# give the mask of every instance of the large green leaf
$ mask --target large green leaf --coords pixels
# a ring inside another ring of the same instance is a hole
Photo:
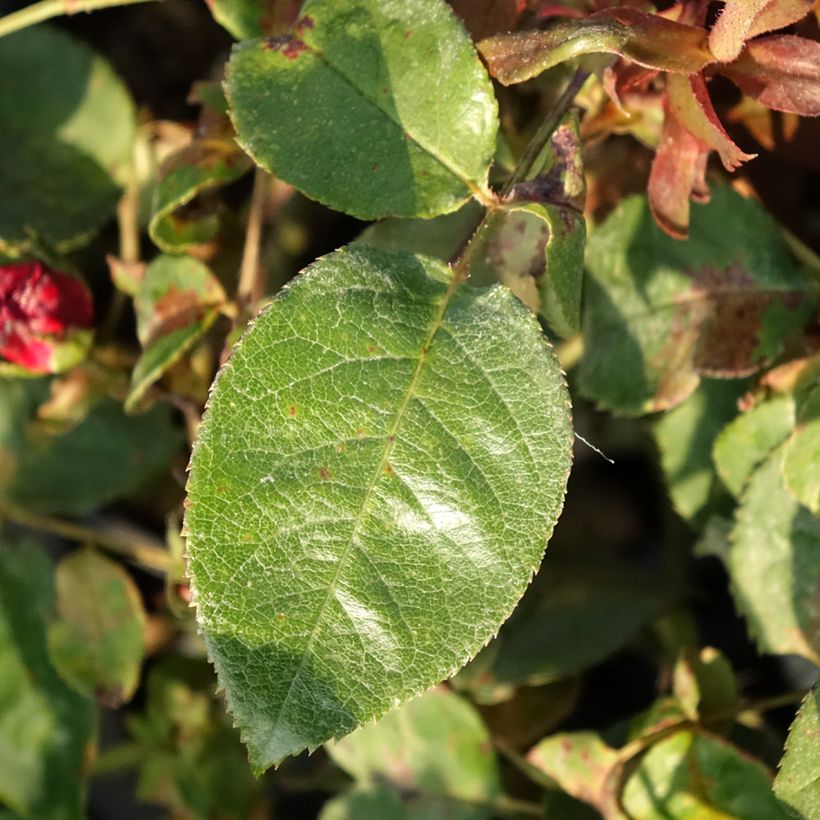
[[[360,247],[342,250],[319,261],[284,291],[253,325],[218,378],[192,459],[187,516],[189,566],[201,627],[256,770],[349,731],[455,672],[493,635],[519,599],[538,564],[561,505],[569,469],[572,438],[566,391],[558,365],[533,316],[502,287],[479,289],[456,284],[448,268],[433,259]]]
[[[124,86],[105,61],[80,42],[58,30],[41,26],[4,37],[0,42],[0,120],[3,124],[0,150],[0,249],[17,249],[35,235],[58,247],[70,247],[92,233],[113,211],[131,153],[135,130],[134,106]]]
[[[434,690],[387,715],[374,725],[365,727],[326,748],[334,761],[355,778],[359,787],[388,786],[393,795],[380,795],[379,800],[386,808],[390,803],[397,804],[397,810],[380,816],[412,820],[445,817],[455,820],[482,820],[491,816],[487,806],[472,806],[471,802],[486,803],[498,794],[500,789],[498,771],[488,732],[474,708],[460,697],[445,690]],[[362,800],[360,789],[354,789],[341,796],[337,802],[356,803]],[[322,816],[359,818],[349,808],[345,814],[337,807],[329,810]],[[410,797],[402,806],[402,794]]]
[[[820,687],[817,683],[814,688],[806,697],[790,730],[786,743],[786,750],[780,765],[774,786],[776,795],[793,810],[798,817],[809,818],[820,816],[820,755],[818,755],[818,744],[820,740]]]
[[[48,642],[51,659],[61,676],[83,694],[95,696],[106,706],[115,707],[131,699],[137,686],[144,651],[143,632],[145,616],[139,591],[125,570],[93,549],[85,548],[73,553],[61,561],[56,570],[57,605],[58,619],[49,627]]]
[[[701,375],[725,378],[745,376],[755,372],[779,353],[786,339],[797,332],[816,306],[816,287],[808,275],[795,265],[787,250],[779,227],[760,205],[723,186],[715,186],[710,204],[693,208],[689,240],[674,240],[654,224],[646,199],[641,195],[627,199],[590,235],[586,257],[589,274],[586,284],[584,325],[585,351],[580,374],[582,391],[604,407],[627,415],[668,409],[682,402],[697,386]]]
[[[430,216],[455,210],[472,194],[484,189],[498,129],[496,105],[491,85],[466,33],[443,0],[308,0],[293,34],[242,42],[235,47],[227,69],[226,88],[239,141],[258,164],[327,205],[368,220],[388,216]]]
[[[729,561],[733,595],[762,651],[781,654],[798,653],[820,663],[820,614],[817,607],[817,591],[820,587],[820,519],[794,499],[785,486],[783,476],[784,446],[775,450],[751,478],[742,497],[733,533]]]
[[[771,776],[761,762],[747,756],[735,747],[719,738],[702,732],[680,731],[652,746],[627,781],[622,797],[623,806],[629,817],[652,819],[673,818],[680,820],[739,818],[746,820],[779,820],[789,817],[771,791]]]
[[[47,422],[37,418],[37,408],[49,396],[47,380],[1,380],[0,385],[0,499],[46,513],[81,514],[135,491],[168,465],[181,446],[182,434],[173,424],[170,408],[159,406],[138,417],[127,417],[118,402],[108,398],[94,398],[88,414],[68,430],[52,430]]]
[[[84,763],[94,728],[95,714],[93,703],[80,695],[63,682],[51,664],[46,643],[46,621],[52,601],[52,575],[50,563],[39,548],[31,544],[15,545],[5,540],[0,549],[0,800],[21,816],[53,820],[78,820],[82,817]]]

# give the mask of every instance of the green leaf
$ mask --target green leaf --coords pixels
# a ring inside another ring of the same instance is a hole
[[[139,591],[127,572],[118,564],[104,557],[90,547],[77,551],[61,561],[56,571],[57,606],[58,618],[49,628],[48,643],[51,660],[61,677],[83,694],[96,696],[102,704],[112,708],[130,700],[136,690],[144,651],[143,634],[145,615]]]
[[[203,336],[219,315],[219,308],[226,302],[226,296],[220,283],[203,263],[189,256],[160,255],[151,262],[139,282],[133,303],[137,316],[137,333],[144,350],[134,369],[131,386],[125,405],[127,412],[135,407],[151,384],[158,378]]]
[[[806,697],[791,727],[786,743],[786,749],[774,785],[775,794],[800,817],[809,818],[820,816],[820,757],[817,752],[820,735],[820,689],[817,684]]]
[[[676,663],[673,674],[674,694],[688,718],[695,721],[699,719],[706,723],[714,720],[722,727],[728,728],[738,708],[738,690],[731,664],[718,650],[711,647],[705,647],[697,655],[692,651],[683,653]]]
[[[696,392],[682,404],[662,416],[653,428],[668,489],[676,511],[700,529],[713,514],[721,512],[727,499],[727,495],[715,471],[712,460],[712,449],[716,438],[725,425],[738,414],[737,403],[743,392],[746,383],[703,380]]]
[[[637,414],[673,408],[694,391],[701,376],[736,378],[752,374],[777,355],[788,338],[798,332],[816,305],[814,283],[791,259],[778,226],[756,201],[745,199],[726,186],[716,186],[710,204],[693,207],[689,241],[674,240],[655,225],[644,196],[627,198],[591,235],[587,247],[587,277],[584,322],[585,355],[580,366],[581,391],[602,406],[622,414]]]
[[[68,514],[83,514],[115,499],[133,493],[159,472],[166,468],[181,446],[182,434],[173,424],[170,408],[160,405],[138,417],[126,417],[120,404],[108,398],[97,398],[87,415],[69,430],[54,432],[47,422],[36,418],[37,408],[48,396],[47,380],[0,381],[0,499],[37,511]]]
[[[721,431],[714,442],[713,459],[718,473],[724,484],[736,498],[740,498],[746,483],[755,470],[773,450],[785,441],[794,427],[794,402],[791,396],[775,396],[770,399],[756,404],[750,409],[740,414]]]
[[[460,673],[460,686],[480,681],[485,691],[497,690],[499,694],[524,684],[540,684],[578,673],[611,655],[632,640],[641,628],[656,612],[664,597],[666,585],[656,574],[597,555],[595,561],[567,558],[557,551],[544,566],[518,609],[493,642],[473,663]]]
[[[226,89],[239,142],[258,164],[325,204],[367,220],[390,216],[431,216],[456,210],[467,198],[484,190],[498,130],[497,111],[491,85],[466,33],[443,0],[308,0],[293,34],[244,42],[235,46],[227,70]]]
[[[457,671],[495,633],[522,594],[539,560],[561,506],[569,468],[572,438],[567,395],[559,367],[534,318],[505,289],[458,286],[448,268],[432,259],[356,246],[323,258],[289,286],[255,322],[217,379],[191,462],[187,519],[189,567],[201,627],[256,770],[346,733]]]
[[[356,780],[359,787],[388,786],[395,796],[379,794],[378,802],[386,807],[392,801],[399,811],[381,816],[418,819],[443,816],[460,820],[480,820],[491,817],[490,808],[467,805],[471,802],[487,802],[500,792],[498,769],[489,734],[475,710],[462,698],[445,690],[434,690],[387,715],[374,725],[362,728],[341,741],[328,745],[327,750],[334,761]],[[362,801],[361,792],[355,789],[346,795],[348,803]],[[337,808],[327,814],[354,817],[348,807],[343,815]],[[373,803],[372,791],[366,802]]]
[[[82,43],[58,30],[40,26],[5,37],[0,42],[0,122],[4,123],[0,140],[0,249],[9,252],[23,250],[33,237],[39,237],[58,249],[69,249],[90,236],[113,211],[131,154],[135,131],[135,112],[129,94],[107,63]]]
[[[540,742],[527,754],[527,761],[557,784],[562,790],[576,798],[601,809],[611,801],[611,788],[607,781],[608,775],[618,761],[617,751],[605,744],[599,736],[591,731],[551,735]]]
[[[199,139],[172,155],[164,162],[154,191],[149,231],[152,241],[161,249],[170,253],[182,251],[192,246],[208,243],[217,237],[219,229],[219,215],[213,211],[202,212],[185,209],[200,195],[236,180],[252,166],[232,140],[212,139]]]
[[[785,448],[783,469],[786,486],[795,498],[817,515],[820,514],[820,379],[815,379],[812,386],[798,391],[796,413],[796,427]]]
[[[84,764],[95,726],[95,710],[92,702],[77,693],[62,681],[49,660],[45,620],[52,603],[52,576],[50,563],[41,550],[33,544],[11,544],[7,538],[0,549],[0,800],[16,813],[27,817],[54,820],[80,820],[84,815]]]
[[[629,817],[652,818],[739,818],[746,820],[775,820],[788,817],[771,791],[771,775],[762,764],[721,739],[703,732],[680,731],[652,746],[627,781],[622,797],[623,806]]]
[[[820,662],[820,616],[816,603],[820,579],[820,563],[816,560],[820,549],[820,519],[798,503],[785,487],[782,472],[784,452],[780,446],[752,476],[742,497],[733,532],[729,561],[732,590],[738,609],[745,615],[750,631],[763,652],[784,654],[793,653],[805,655],[816,663]]]
[[[166,806],[175,817],[218,818],[226,820],[244,820],[257,815],[254,808],[261,786],[251,775],[237,732],[231,728],[222,701],[213,697],[213,674],[205,662],[172,655],[166,655],[152,667],[147,677],[147,704],[144,712],[128,718],[128,727],[136,743],[142,751],[136,795],[142,800]]]

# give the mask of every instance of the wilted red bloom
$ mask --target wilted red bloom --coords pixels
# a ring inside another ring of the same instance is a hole
[[[93,308],[90,294],[84,283],[75,277],[48,268],[37,260],[0,266],[0,356],[26,369],[37,372],[51,372],[53,368],[53,354],[56,346],[74,330],[91,328],[93,321]]]

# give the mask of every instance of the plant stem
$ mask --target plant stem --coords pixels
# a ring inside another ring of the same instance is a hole
[[[35,513],[5,504],[0,507],[0,520],[6,520],[23,527],[50,533],[69,540],[84,543],[89,543],[121,556],[143,568],[158,574],[166,574],[177,570],[173,558],[162,542],[153,536],[127,524],[116,522],[106,522],[88,526],[52,516]]]
[[[82,12],[89,12],[100,9],[146,2],[151,2],[151,0],[39,0],[41,1],[0,18],[0,37],[58,16],[71,15]]]
[[[265,209],[268,197],[270,178],[266,172],[257,167],[255,171],[253,188],[237,289],[237,300],[240,316],[261,298],[265,290],[264,273],[260,265],[260,248]]]
[[[533,136],[511,175],[503,187],[499,196],[492,202],[483,204],[487,205],[487,210],[473,233],[452,263],[456,281],[465,281],[469,276],[469,270],[473,259],[483,243],[485,235],[492,229],[503,210],[503,201],[511,192],[516,184],[530,177],[536,170],[536,163],[561,120],[574,101],[575,97],[588,76],[587,72],[579,67]]]
[[[98,754],[93,763],[92,776],[98,776],[136,767],[145,756],[145,750],[141,745],[135,742],[127,742],[111,748]]]

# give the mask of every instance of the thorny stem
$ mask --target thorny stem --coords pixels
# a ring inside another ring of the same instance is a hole
[[[264,272],[260,263],[260,248],[264,218],[270,185],[270,176],[260,168],[256,168],[242,258],[237,289],[237,300],[240,315],[261,298],[265,290]]]
[[[58,16],[71,15],[82,12],[89,12],[100,9],[146,2],[151,2],[151,0],[39,0],[41,1],[0,18],[0,37]]]
[[[0,507],[0,520],[5,520],[26,528],[47,532],[69,540],[95,545],[125,558],[143,568],[158,574],[167,574],[178,570],[170,553],[159,539],[130,525],[118,522],[102,522],[90,526],[47,515],[41,515],[3,503]]]
[[[456,281],[465,281],[469,276],[470,267],[476,254],[482,246],[486,234],[492,229],[503,210],[503,201],[511,192],[516,184],[529,178],[536,170],[536,163],[566,112],[571,106],[578,92],[588,76],[587,72],[579,67],[574,75],[533,136],[511,175],[505,184],[496,200],[486,205],[487,209],[483,217],[469,239],[456,256],[452,264]]]

